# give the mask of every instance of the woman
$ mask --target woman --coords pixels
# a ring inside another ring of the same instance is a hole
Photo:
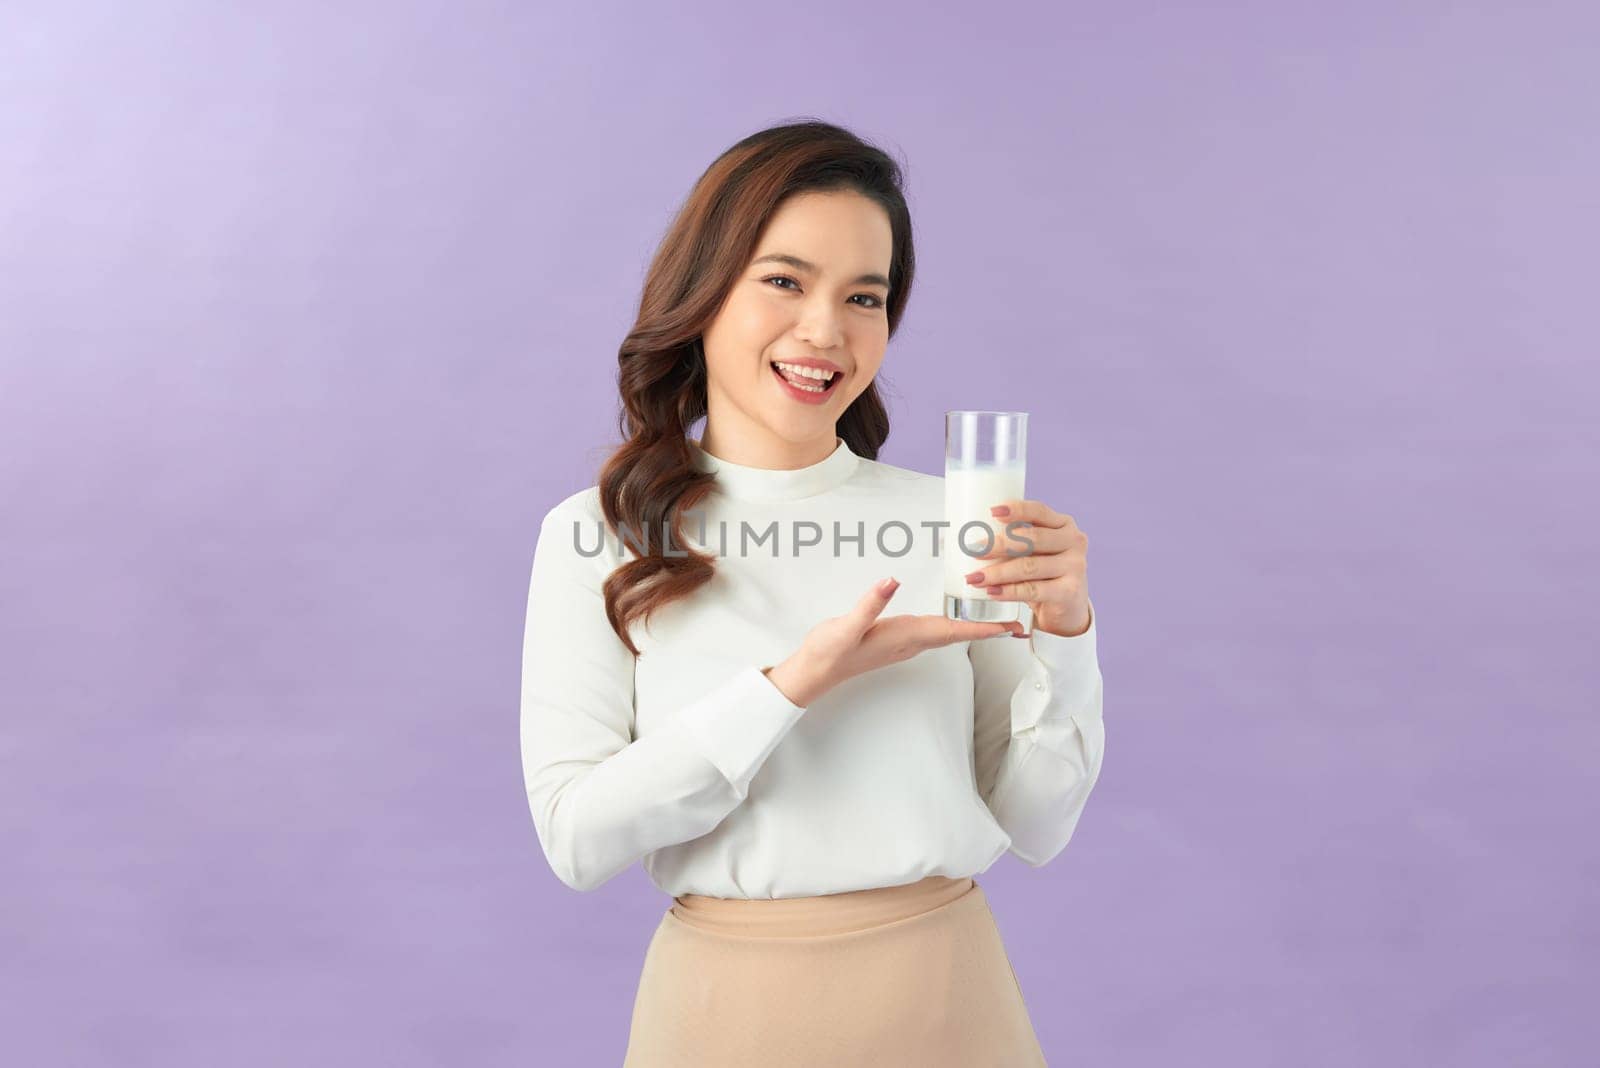
[[[558,878],[576,890],[594,889],[639,860],[672,901],[647,949],[633,1010],[626,1066],[1038,1065],[1045,1062],[991,912],[974,878],[1008,850],[1038,867],[1065,848],[1100,770],[1104,741],[1095,629],[1085,581],[1086,538],[1071,518],[1036,500],[994,502],[1011,527],[968,577],[997,598],[1028,603],[1033,624],[954,621],[924,611],[942,605],[942,570],[931,533],[944,514],[942,479],[876,461],[890,426],[874,380],[910,294],[915,258],[899,168],[886,154],[832,124],[806,121],[765,130],[736,143],[701,176],[650,267],[636,324],[619,351],[623,442],[590,486],[545,514],[533,560],[523,658],[522,755],[530,806],[542,848]],[[909,614],[884,615],[895,596]]]

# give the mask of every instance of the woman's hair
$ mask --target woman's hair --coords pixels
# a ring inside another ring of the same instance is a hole
[[[603,586],[608,621],[627,649],[639,655],[628,628],[666,604],[689,595],[713,577],[713,557],[691,550],[683,537],[683,511],[693,508],[715,485],[715,474],[696,468],[687,430],[707,412],[707,370],[701,339],[752,256],[767,222],[785,199],[803,192],[854,191],[880,204],[888,214],[893,242],[886,307],[890,338],[894,334],[912,288],[914,256],[910,215],[902,190],[902,166],[883,151],[838,125],[811,119],[775,126],[748,136],[721,154],[697,181],[658,248],[646,277],[636,322],[618,350],[621,446],[604,462],[598,480],[600,502],[609,527],[635,547],[637,556],[612,571]],[[855,454],[874,460],[889,431],[888,417],[875,381],[840,416],[836,432]]]

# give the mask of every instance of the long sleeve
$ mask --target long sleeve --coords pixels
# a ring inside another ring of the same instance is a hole
[[[594,544],[598,520],[570,497],[543,517],[531,571],[522,657],[520,719],[522,767],[531,813],[545,857],[560,881],[577,890],[595,889],[654,850],[707,834],[744,800],[754,775],[806,709],[791,703],[754,663],[719,679],[708,679],[705,693],[641,739],[634,736],[634,659],[607,623],[601,583],[618,562],[608,533],[598,556],[585,556],[578,546]]]
[[[999,638],[973,642],[967,647],[974,674],[974,770],[979,793],[1012,841],[1011,851],[1031,866],[1041,867],[1061,852],[1069,842],[1100,772],[1106,742],[1102,715],[1103,683],[1097,659],[1097,623],[1091,602],[1089,630],[1069,638],[1034,628],[1029,639]]]

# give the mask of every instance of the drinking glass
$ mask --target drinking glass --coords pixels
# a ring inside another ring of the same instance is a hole
[[[1003,501],[1024,498],[1027,412],[958,410],[946,412],[945,489],[945,522],[941,549],[944,559],[944,610],[946,617],[984,622],[1021,620],[1021,602],[993,600],[982,586],[968,585],[964,575],[983,568],[985,561],[975,558],[993,546],[1004,546],[1005,527],[1016,517],[992,517],[990,509]]]

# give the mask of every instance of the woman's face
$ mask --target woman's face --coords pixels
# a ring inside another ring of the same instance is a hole
[[[742,438],[743,451],[814,445],[823,456],[832,451],[836,423],[851,403],[866,389],[881,366],[888,340],[887,297],[893,235],[887,213],[875,202],[855,192],[811,192],[794,195],[779,206],[760,237],[756,250],[703,336],[708,378],[708,426],[724,449]],[[791,365],[820,366],[834,372],[830,380],[806,376]]]

